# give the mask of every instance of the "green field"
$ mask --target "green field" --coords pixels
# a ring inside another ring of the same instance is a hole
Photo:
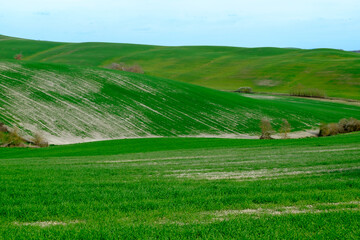
[[[263,118],[271,119],[275,129],[279,128],[284,117],[290,122],[293,131],[301,131],[318,127],[321,122],[336,122],[343,118],[354,117],[360,119],[360,106],[318,101],[300,98],[253,95],[242,95],[235,93],[224,92],[180,82],[138,74],[87,67],[32,62],[0,61],[0,106],[1,110],[0,121],[12,126],[18,125],[27,135],[39,131],[50,143],[57,144],[120,138],[167,136],[196,136],[241,137],[241,134],[256,136],[260,134],[259,122]]]
[[[287,93],[294,86],[324,90],[328,96],[356,99],[360,100],[360,54],[331,49],[304,50],[300,49],[214,47],[206,46],[171,47],[110,43],[60,43],[20,39],[0,35],[0,121],[11,127],[18,126],[23,137],[28,138],[39,132],[52,145],[47,148],[0,148],[0,239],[258,239],[357,239],[360,235],[360,132],[329,137],[271,140],[257,140],[260,134],[259,122],[264,118],[269,119],[277,132],[284,118],[290,122],[292,137],[318,130],[320,123],[338,122],[342,118],[360,118],[360,104],[274,95],[242,94],[218,90],[234,90],[242,86],[250,86],[256,91]],[[145,75],[102,68],[112,62],[142,65]],[[23,60],[14,60],[14,54],[24,54]]]
[[[360,155],[359,134],[350,134],[335,137],[268,141],[250,140],[174,138],[120,140],[52,147],[45,149],[0,149],[0,239],[7,239],[204,239],[344,239],[354,239],[360,236]]]
[[[243,86],[250,86],[256,91],[289,93],[290,90],[300,84],[306,88],[314,88],[325,91],[326,95],[333,97],[360,99],[360,54],[333,49],[319,49],[309,50],[286,48],[249,48],[227,47],[198,46],[172,47],[110,43],[61,43],[29,40],[0,36],[0,59],[12,59],[16,53],[24,54],[24,60],[38,61],[42,62],[102,67],[114,62],[124,62],[128,64],[140,64],[148,75],[162,77],[222,90],[234,90]]]

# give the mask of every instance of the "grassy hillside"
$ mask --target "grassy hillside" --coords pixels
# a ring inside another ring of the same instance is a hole
[[[14,38],[1,35],[0,36],[0,52],[1,58],[9,59],[13,59],[16,54],[23,54],[23,56],[29,56],[48,50],[53,49],[59,46],[63,45],[63,43],[50,42],[44,41],[37,41],[18,38]]]
[[[251,86],[255,91],[278,92],[288,93],[290,89],[300,84],[307,88],[323,89],[328,96],[360,99],[360,54],[332,49],[322,49],[308,50],[296,49],[262,48],[215,47],[205,46],[171,47],[127,44],[105,43],[59,43],[18,39],[9,38],[0,40],[0,58],[7,59],[12,58],[17,53],[22,52],[26,60],[88,66],[105,66],[114,62],[124,62],[128,64],[140,64],[148,75],[163,77],[222,90],[234,90],[242,86]]]
[[[294,132],[315,127],[321,122],[336,122],[342,118],[354,117],[360,119],[360,106],[355,106],[286,97],[260,97],[223,92],[180,82],[143,75],[94,68],[32,62],[0,61],[0,121],[12,126],[16,124],[25,130],[29,130],[33,132],[42,132],[51,143],[65,143],[114,138],[161,136],[202,135],[220,135],[259,134],[259,120],[264,117],[272,119],[275,128],[279,128],[282,119],[286,118],[292,126]]]
[[[360,160],[359,133],[325,138],[262,141],[250,140],[173,138],[163,139],[133,139],[51,147],[46,149],[0,149],[0,239],[211,239],[356,239],[360,233]]]

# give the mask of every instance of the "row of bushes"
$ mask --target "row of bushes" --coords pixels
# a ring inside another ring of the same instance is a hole
[[[2,123],[0,123],[0,147],[48,147],[49,145],[47,141],[40,135],[42,134],[36,133],[35,132],[34,137],[29,140],[26,139],[20,135],[19,130],[17,127],[11,129],[7,127]]]
[[[353,132],[360,131],[360,120],[358,120],[354,118],[351,118],[347,119],[342,119],[337,123],[320,124],[319,137],[324,136],[330,136],[339,134],[344,133],[348,133]],[[260,139],[272,139],[271,135],[275,132],[272,127],[271,124],[270,120],[263,118],[260,123],[261,133]],[[283,119],[282,123],[280,127],[279,131],[284,139],[288,138],[288,134],[291,130],[291,127],[289,123],[286,119]]]
[[[113,63],[104,67],[106,68],[116,70],[131,72],[143,74],[144,72],[141,66],[137,65],[127,65],[124,63]]]
[[[308,97],[321,98],[325,98],[326,96],[324,91],[314,88],[306,88],[301,85],[299,85],[297,86],[292,88],[289,93],[292,96]],[[251,87],[241,87],[236,90],[235,91],[235,92],[244,93],[253,93],[253,91]]]
[[[321,124],[319,134],[319,136],[328,136],[335,135],[343,133],[348,133],[358,131],[360,131],[360,120],[358,120],[354,118],[350,118],[348,119],[342,119],[337,123]]]
[[[290,90],[290,95],[293,96],[308,97],[321,98],[325,98],[326,96],[324,91],[314,88],[306,88],[301,85],[298,85]]]

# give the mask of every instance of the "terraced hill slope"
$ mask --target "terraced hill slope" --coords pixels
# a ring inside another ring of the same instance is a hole
[[[234,93],[228,93],[180,82],[130,73],[87,67],[29,62],[21,62],[15,61],[0,61],[0,121],[12,126],[15,124],[25,131],[42,132],[49,141],[55,144],[117,138],[164,136],[223,135],[257,134],[259,130],[259,120],[264,117],[272,119],[275,127],[279,127],[282,118],[286,118],[291,124],[294,131],[308,129],[315,126],[321,122],[336,121],[344,117],[353,117],[360,118],[360,107],[355,106],[301,99],[278,97],[255,99],[254,95],[244,96]]]
[[[19,39],[0,36],[0,58],[5,59],[13,58],[15,54],[22,52],[25,60],[88,66],[105,66],[114,62],[124,62],[128,64],[140,64],[148,75],[168,78],[222,90],[234,90],[242,86],[251,86],[255,91],[280,92],[288,93],[293,88],[300,84],[307,88],[315,88],[326,91],[327,96],[360,99],[360,54],[332,49],[322,49],[308,50],[296,49],[262,48],[215,47],[205,46],[169,47],[143,45],[108,43],[60,43]]]

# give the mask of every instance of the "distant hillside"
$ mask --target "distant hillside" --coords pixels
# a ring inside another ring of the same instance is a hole
[[[360,118],[360,107],[355,106],[286,97],[258,97],[254,95],[242,96],[235,93],[228,93],[180,82],[137,74],[94,68],[41,63],[11,60],[13,61],[0,61],[0,121],[10,126],[17,125],[28,133],[33,132],[42,132],[51,143],[66,143],[115,138],[163,136],[222,135],[257,134],[259,130],[259,122],[261,118],[266,117],[273,120],[274,127],[278,128],[282,118],[286,118],[292,125],[294,131],[306,129],[316,126],[321,122],[337,121],[344,117],[353,117]]]
[[[53,63],[68,64],[87,66],[105,66],[115,62],[123,62],[127,64],[140,64],[148,76],[149,75],[167,78],[222,90],[234,90],[242,86],[250,86],[256,91],[288,93],[290,89],[301,85],[306,88],[313,88],[324,90],[327,96],[360,99],[360,57],[359,53],[330,49],[316,49],[312,50],[273,48],[247,48],[199,46],[171,47],[110,43],[62,43],[19,39],[4,37],[0,37],[0,59],[12,59],[15,54],[22,53],[25,60]]]

